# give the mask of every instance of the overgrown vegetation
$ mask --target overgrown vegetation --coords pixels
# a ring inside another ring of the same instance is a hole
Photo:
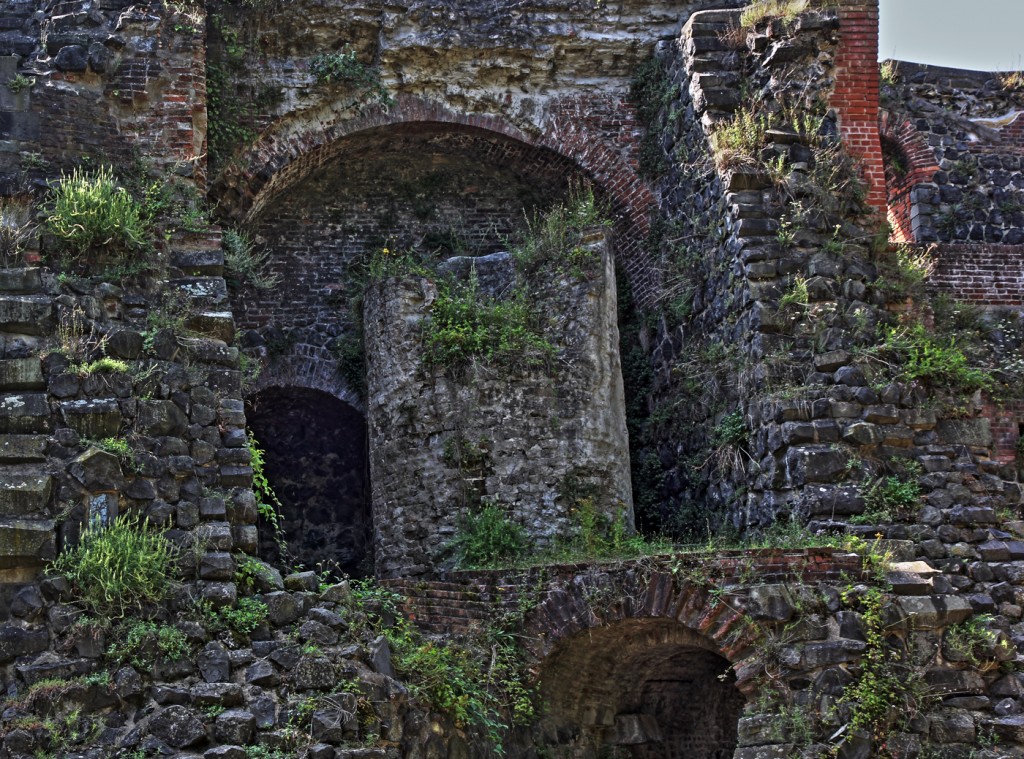
[[[430,318],[423,328],[424,360],[427,365],[458,371],[474,360],[481,360],[508,368],[543,366],[553,358],[556,349],[542,334],[539,318],[525,292],[519,291],[503,300],[480,294],[475,270],[466,284],[442,280],[438,285],[438,294],[431,307]]]
[[[77,600],[87,609],[103,617],[114,618],[140,613],[163,600],[170,586],[177,552],[162,531],[130,515],[120,515],[106,527],[94,521],[83,530],[78,544],[62,552],[52,564],[53,571],[65,576],[72,585]]]
[[[319,53],[311,59],[309,66],[310,72],[320,84],[341,83],[349,86],[356,90],[358,99],[365,102],[372,101],[386,107],[393,105],[393,99],[383,84],[379,70],[359,61],[356,51],[349,45],[345,45],[341,51],[330,53]]]
[[[282,283],[280,275],[269,270],[270,252],[267,248],[258,248],[248,234],[231,229],[225,229],[222,236],[222,244],[228,281],[238,286],[249,286],[259,290],[270,290]]]
[[[122,186],[117,183],[110,167],[103,167],[94,172],[76,169],[70,174],[65,174],[51,188],[47,202],[46,231],[56,239],[60,253],[72,263],[89,263],[102,253],[112,263],[120,263],[132,256],[144,254],[148,243],[149,225],[144,217],[143,206]]]
[[[352,593],[355,604],[365,612],[372,628],[386,636],[391,648],[395,668],[414,696],[449,714],[458,726],[481,731],[490,743],[495,754],[502,755],[505,735],[512,726],[529,723],[535,715],[534,696],[516,632],[522,618],[515,614],[466,639],[435,640],[425,637],[397,613],[398,598],[392,593],[368,582],[353,584]],[[391,624],[385,624],[385,619],[398,620]]]
[[[469,508],[458,522],[458,530],[451,544],[458,566],[468,568],[507,565],[522,559],[529,549],[530,542],[524,527],[512,520],[507,510],[498,502],[486,499],[480,506]]]

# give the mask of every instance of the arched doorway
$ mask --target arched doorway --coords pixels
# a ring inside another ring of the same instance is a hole
[[[309,568],[339,569],[352,576],[366,575],[372,565],[372,525],[370,512],[365,419],[354,407],[323,391],[296,387],[269,387],[249,396],[246,405],[247,422],[257,442],[265,451],[266,474],[281,503],[281,537],[287,548],[287,556],[283,556],[270,526],[261,523],[261,553],[267,559],[301,564]]]
[[[542,724],[543,739],[555,756],[577,759],[610,759],[616,757],[635,759],[731,759],[737,744],[737,725],[745,700],[735,685],[735,678],[727,660],[712,650],[706,640],[672,619],[628,619],[584,631],[560,643],[547,658],[540,672],[541,692],[548,711]]]

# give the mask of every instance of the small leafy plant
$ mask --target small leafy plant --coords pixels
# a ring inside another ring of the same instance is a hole
[[[348,44],[341,51],[330,53],[319,53],[311,59],[309,69],[319,84],[341,83],[349,85],[358,91],[360,99],[375,101],[385,107],[390,106],[394,101],[383,84],[378,70],[359,61],[356,51]]]
[[[280,275],[269,271],[270,252],[266,249],[258,249],[250,236],[236,230],[228,229],[223,232],[222,239],[225,266],[232,280],[239,285],[247,285],[259,290],[268,290],[277,287],[281,281]]]
[[[458,531],[452,544],[459,566],[470,567],[491,566],[520,559],[529,547],[529,539],[523,527],[509,519],[505,509],[495,502],[485,502],[479,509],[468,512],[459,522]]]
[[[19,73],[7,81],[8,88],[14,95],[32,87],[35,83],[35,79],[26,76],[20,73]]]

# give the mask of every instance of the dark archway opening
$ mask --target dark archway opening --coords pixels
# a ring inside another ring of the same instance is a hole
[[[350,405],[325,392],[310,389],[272,387],[260,391],[247,399],[246,414],[248,425],[265,454],[266,475],[281,503],[281,527],[288,556],[282,556],[271,526],[261,520],[261,553],[266,560],[343,572],[351,576],[372,574],[372,523],[370,511],[366,424],[362,414]]]
[[[731,759],[737,744],[737,725],[745,702],[726,659],[707,649],[704,640],[674,621],[659,619],[627,620],[591,630],[561,644],[544,665],[540,682],[548,709],[542,724],[542,741],[553,748],[554,755],[584,759]]]

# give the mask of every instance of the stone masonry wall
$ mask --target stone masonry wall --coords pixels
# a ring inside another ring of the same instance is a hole
[[[958,242],[1024,244],[1024,141],[1021,137],[1020,94],[1004,84],[998,73],[970,72],[899,62],[888,62],[891,82],[883,88],[883,106],[886,112],[882,136],[887,142],[890,205],[898,210],[892,217],[899,235],[915,242]]]
[[[158,167],[190,178],[203,188],[205,164],[202,160],[206,128],[204,12],[199,6],[177,12],[174,6],[157,3],[136,4],[122,0],[48,0],[40,5],[9,0],[0,7],[0,14],[8,23],[0,38],[0,141],[0,174],[10,191],[22,191],[77,164],[85,155],[95,162],[126,163],[133,155],[144,154]],[[31,85],[14,94],[8,85],[17,73],[26,78]]]
[[[359,314],[350,310],[372,255],[385,247],[396,253],[411,250],[429,259],[495,252],[521,231],[527,220],[563,198],[571,185],[584,179],[571,163],[550,151],[533,148],[478,130],[458,130],[435,127],[383,129],[349,138],[343,151],[333,161],[275,198],[252,223],[258,247],[269,252],[267,271],[280,277],[280,286],[268,290],[240,289],[231,303],[241,328],[257,331],[246,340],[263,344],[269,357],[267,377],[277,376],[278,366],[317,365],[336,372],[338,347],[345,339],[356,339]],[[357,397],[361,388],[346,387],[338,393]]]
[[[437,293],[434,283],[422,278],[388,279],[370,286],[364,309],[368,362],[368,417],[370,448],[370,473],[378,576],[429,574],[452,563],[451,545],[461,517],[476,498],[494,499],[542,547],[574,535],[574,489],[592,494],[596,511],[611,522],[622,519],[631,530],[632,507],[615,310],[615,283],[608,244],[602,236],[588,243],[601,259],[594,278],[576,281],[570,276],[545,286],[535,304],[547,322],[545,333],[559,352],[551,368],[493,368],[479,362],[468,366],[463,376],[452,376],[440,368],[423,367],[420,328]],[[462,469],[445,453],[463,446],[469,446],[481,461]]]

